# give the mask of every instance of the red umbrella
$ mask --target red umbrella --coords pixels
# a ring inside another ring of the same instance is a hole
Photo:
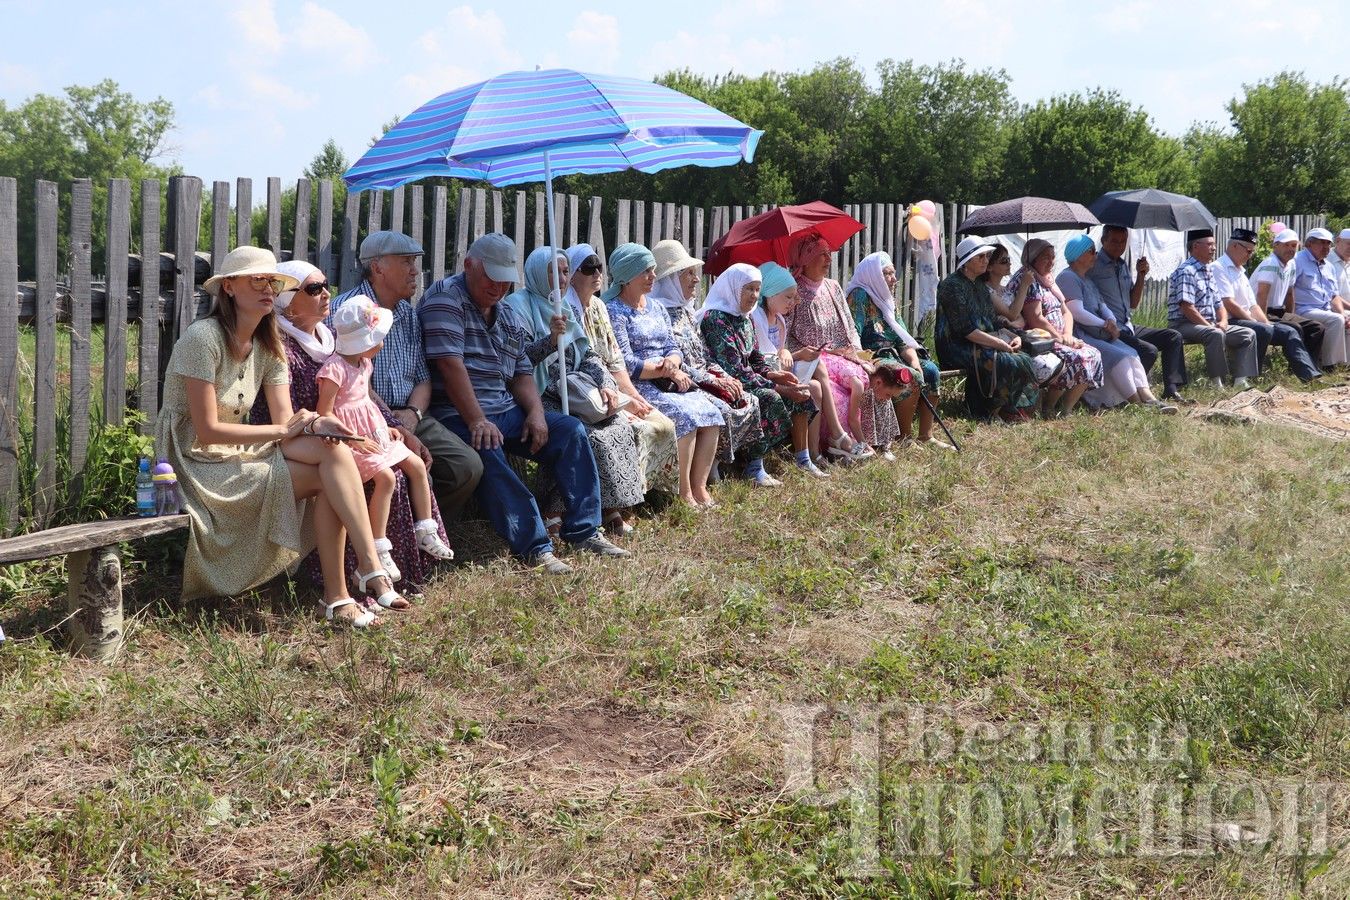
[[[806,233],[813,232],[820,235],[828,244],[831,251],[837,251],[846,240],[862,230],[864,225],[840,209],[822,201],[816,201],[806,204],[780,207],[734,224],[729,231],[715,242],[709,252],[704,268],[708,275],[718,276],[733,264],[740,262],[758,265],[771,260],[787,267],[789,247]]]

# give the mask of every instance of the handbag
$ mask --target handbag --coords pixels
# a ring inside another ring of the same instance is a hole
[[[712,381],[705,383],[699,383],[697,386],[704,391],[721,400],[733,408],[741,408],[746,402],[743,396],[737,399],[732,391],[721,383]]]
[[[1049,333],[1041,329],[1030,329],[1020,333],[1023,345],[1022,351],[1032,356],[1037,356],[1052,353],[1055,345],[1055,340]]]

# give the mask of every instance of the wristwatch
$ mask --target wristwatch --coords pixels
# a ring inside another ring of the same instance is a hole
[[[413,412],[417,422],[421,422],[425,414],[419,409],[414,406],[409,405],[407,406],[399,407],[399,409]]]

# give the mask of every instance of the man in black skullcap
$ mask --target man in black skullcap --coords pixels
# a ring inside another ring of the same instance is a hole
[[[1258,373],[1256,335],[1248,328],[1231,325],[1217,288],[1213,264],[1216,242],[1211,229],[1188,231],[1186,240],[1189,256],[1170,276],[1168,294],[1169,327],[1178,331],[1187,344],[1201,344],[1205,349],[1207,373],[1215,387],[1223,388],[1225,377],[1231,377],[1233,386],[1241,390],[1249,388],[1248,379]]]
[[[1273,343],[1282,348],[1291,371],[1304,383],[1322,375],[1304,344],[1301,332],[1293,326],[1270,321],[1262,310],[1244,267],[1255,250],[1257,235],[1254,231],[1243,228],[1234,228],[1225,251],[1215,268],[1215,281],[1219,294],[1228,313],[1230,326],[1248,327],[1256,336],[1258,365],[1263,365],[1268,347]]]

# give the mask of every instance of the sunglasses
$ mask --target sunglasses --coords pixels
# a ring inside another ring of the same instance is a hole
[[[255,290],[262,291],[269,287],[274,294],[280,293],[286,285],[285,279],[280,277],[261,275],[247,276],[249,285]]]
[[[578,268],[578,272],[588,276],[597,274],[602,271],[602,266],[598,265],[584,265]]]
[[[306,294],[312,297],[317,297],[325,291],[329,291],[331,287],[330,282],[326,280],[322,282],[306,285],[301,288]]]
[[[602,271],[602,263],[598,257],[593,255],[582,262],[577,271],[582,274],[589,275],[593,275]]]

